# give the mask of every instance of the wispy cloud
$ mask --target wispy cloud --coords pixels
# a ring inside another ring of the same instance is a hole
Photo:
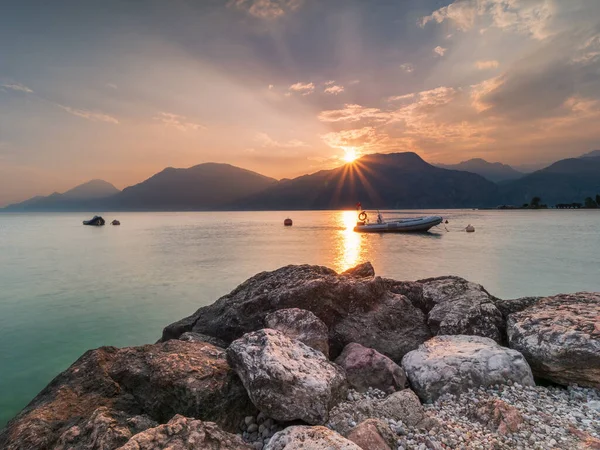
[[[113,89],[118,89],[118,86],[116,84],[112,83],[108,83],[107,82],[106,87]]]
[[[329,80],[324,83],[325,86],[329,86],[335,84],[335,80]]]
[[[5,83],[7,84],[2,84],[1,87],[6,89],[27,93],[33,93],[34,91],[28,87],[20,83]]]
[[[274,20],[279,18],[290,12],[296,11],[302,4],[304,0],[230,0],[227,4],[228,7],[238,9],[246,12],[253,17],[265,20]]]
[[[171,113],[164,112],[160,112],[154,119],[159,121],[166,126],[175,128],[181,131],[196,131],[201,130],[207,128],[200,124],[190,121],[187,117]]]
[[[115,124],[119,124],[119,121],[114,117],[104,113],[87,110],[74,108],[67,106],[61,105],[59,104],[58,106],[67,112],[75,116],[83,118],[92,121],[97,121],[111,123]]]
[[[439,55],[440,56],[444,56],[447,50],[447,48],[444,48],[440,46],[438,46],[433,49],[433,52]]]
[[[313,82],[307,83],[298,82],[296,83],[291,85],[289,88],[290,91],[295,92],[301,93],[303,95],[308,95],[314,92],[315,86]]]
[[[332,85],[324,89],[324,92],[327,94],[337,95],[343,92],[344,92],[344,87],[340,85]]]
[[[407,73],[411,73],[414,72],[414,65],[410,63],[404,63],[400,65],[400,69]]]
[[[255,138],[263,148],[264,147],[292,148],[308,147],[308,144],[300,140],[294,139],[287,141],[278,141],[272,138],[267,133],[261,132],[257,133]]]
[[[483,60],[481,61],[476,61],[475,66],[480,70],[485,70],[497,68],[499,67],[499,62],[495,60]]]

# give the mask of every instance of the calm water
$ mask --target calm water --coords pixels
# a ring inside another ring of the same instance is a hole
[[[183,317],[218,298],[255,273],[295,263],[323,264],[340,271],[370,259],[379,275],[408,280],[454,273],[484,285],[491,293],[504,298],[585,290],[600,291],[600,211],[446,211],[438,212],[449,219],[448,231],[438,228],[428,235],[360,235],[352,232],[356,212],[289,212],[294,221],[293,228],[283,228],[282,221],[288,214],[279,212],[235,213],[118,213],[122,226],[82,227],[83,214],[0,215],[0,427],[30,401],[55,375],[66,368],[85,350],[105,345],[125,346],[156,342],[164,325]],[[470,222],[478,230],[471,235],[460,231]],[[112,220],[116,215],[106,213],[104,218]]]

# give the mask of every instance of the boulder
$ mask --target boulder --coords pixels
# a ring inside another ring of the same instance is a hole
[[[364,263],[360,264],[353,268],[348,269],[341,274],[343,276],[347,276],[357,278],[375,277],[375,272],[373,266],[369,261]]]
[[[373,349],[365,347],[357,343],[350,343],[344,349],[341,354],[334,362],[339,365],[345,370],[348,382],[350,386],[359,392],[365,392],[370,387],[380,390],[389,394],[405,388],[407,380],[403,369],[387,357]]]
[[[175,414],[183,414],[216,422],[228,429],[234,430],[244,416],[256,412],[240,381],[227,363],[224,351],[208,344],[193,343],[174,340],[167,343],[120,349],[105,347],[87,352],[69,368],[58,376],[0,432],[0,448],[10,450],[37,448],[85,448],[112,449],[124,444],[133,435],[168,420]]]
[[[329,357],[328,328],[316,315],[309,311],[296,308],[290,308],[288,309],[281,309],[267,315],[265,319],[265,327],[280,331],[291,339],[295,339],[300,341],[316,350],[320,351],[327,357]]]
[[[500,311],[506,320],[510,314],[522,311],[527,308],[533,305],[544,297],[521,297],[523,298],[511,299],[495,299],[494,302],[496,306]]]
[[[331,357],[336,358],[346,344],[354,342],[373,348],[398,362],[403,355],[431,337],[425,315],[404,296],[390,291],[386,282],[379,277],[358,275],[370,274],[365,265],[341,275],[330,269],[320,266],[300,265],[287,266],[271,272],[263,272],[244,282],[229,294],[221,298],[211,305],[201,308],[193,315],[167,326],[163,332],[162,341],[176,339],[184,333],[191,331],[217,337],[229,343],[247,333],[263,328],[265,316],[280,309],[297,308],[313,312],[329,329],[329,349]]]
[[[522,353],[530,364],[535,376],[565,385],[574,384],[591,387],[600,388],[600,293],[582,293],[566,294],[544,298],[528,308],[509,316],[507,330],[510,347]]]
[[[409,353],[403,358],[402,365],[414,390],[421,399],[426,402],[432,402],[444,394],[459,394],[467,391],[468,389],[503,384],[510,380],[525,386],[533,386],[534,382],[531,370],[524,357],[517,351],[500,346],[493,340],[485,337],[458,335],[454,336],[438,336],[428,341],[417,349]]]
[[[239,436],[225,432],[214,423],[188,418],[180,415],[176,415],[167,423],[144,431],[134,436],[118,450],[160,450],[164,449],[175,450],[192,450],[196,449],[211,450],[253,450],[253,448],[246,444]]]
[[[427,321],[433,335],[476,335],[490,338],[499,343],[504,342],[505,330],[505,322],[501,313],[494,303],[495,297],[491,296],[481,285],[473,283],[459,277],[452,276],[438,277],[418,281],[423,285],[424,305],[431,306]]]
[[[323,426],[291,426],[275,434],[264,448],[264,450],[362,450],[359,446],[333,431]]]
[[[378,419],[369,419],[362,422],[352,429],[346,438],[359,446],[362,450],[391,450],[396,448],[396,443],[397,437],[385,421]]]
[[[207,343],[223,349],[227,348],[228,343],[218,338],[199,333],[191,332],[187,332],[179,336],[179,340],[190,342],[203,343]]]
[[[255,406],[269,417],[279,421],[290,421],[298,419],[310,424],[321,424],[327,421],[329,410],[347,395],[346,376],[340,367],[332,363],[320,352],[298,341],[290,339],[277,330],[264,329],[245,335],[232,343],[227,350],[227,357],[229,362],[239,376],[251,399]]]
[[[396,421],[401,421],[406,425],[425,429],[429,429],[433,424],[426,415],[423,407],[419,399],[411,389],[406,389],[394,393],[382,399],[376,399],[368,397],[355,401],[350,401],[344,402],[336,406],[330,413],[330,417],[327,426],[345,436],[348,435],[353,427],[352,423],[357,424],[371,418],[388,419],[392,419]]]

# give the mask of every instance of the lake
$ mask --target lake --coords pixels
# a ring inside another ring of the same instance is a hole
[[[560,211],[456,211],[388,212],[385,218],[436,213],[448,218],[449,224],[420,235],[354,234],[356,211],[339,212],[108,213],[103,215],[108,223],[118,217],[122,226],[82,227],[86,214],[0,214],[0,427],[30,401],[55,375],[69,366],[86,350],[104,345],[127,346],[156,342],[164,326],[210,303],[256,273],[289,264],[322,264],[341,271],[367,260],[372,262],[378,275],[404,280],[454,274],[482,284],[494,295],[505,298],[579,291],[600,291],[600,210]],[[294,226],[286,229],[281,223],[288,216],[294,220]],[[468,223],[475,225],[476,233],[463,232]]]

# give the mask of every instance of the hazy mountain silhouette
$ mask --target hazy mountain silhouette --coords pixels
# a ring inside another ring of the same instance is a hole
[[[489,180],[497,183],[517,179],[523,176],[524,174],[516,170],[511,166],[497,162],[492,163],[480,158],[475,158],[456,164],[436,164],[437,167],[454,170],[460,170],[478,174]]]
[[[600,150],[593,150],[593,151],[586,153],[580,156],[579,158],[600,158]]]
[[[529,202],[535,196],[542,197],[542,202],[551,205],[558,203],[583,202],[585,197],[593,197],[600,192],[600,158],[594,157],[572,158],[560,160],[549,166],[503,186],[501,189],[505,203],[519,205]]]
[[[243,200],[237,206],[248,209],[328,209],[353,208],[358,200],[366,208],[443,208],[496,206],[498,197],[498,187],[493,183],[476,174],[439,168],[427,163],[416,154],[408,153],[373,154],[365,156],[354,162],[332,170],[326,170],[294,179],[280,182],[264,191]]]
[[[103,180],[95,179],[75,187],[63,193],[54,193],[48,196],[37,196],[20,203],[7,206],[6,211],[65,211],[83,208],[91,201],[96,201],[110,197],[121,192],[115,186]]]

